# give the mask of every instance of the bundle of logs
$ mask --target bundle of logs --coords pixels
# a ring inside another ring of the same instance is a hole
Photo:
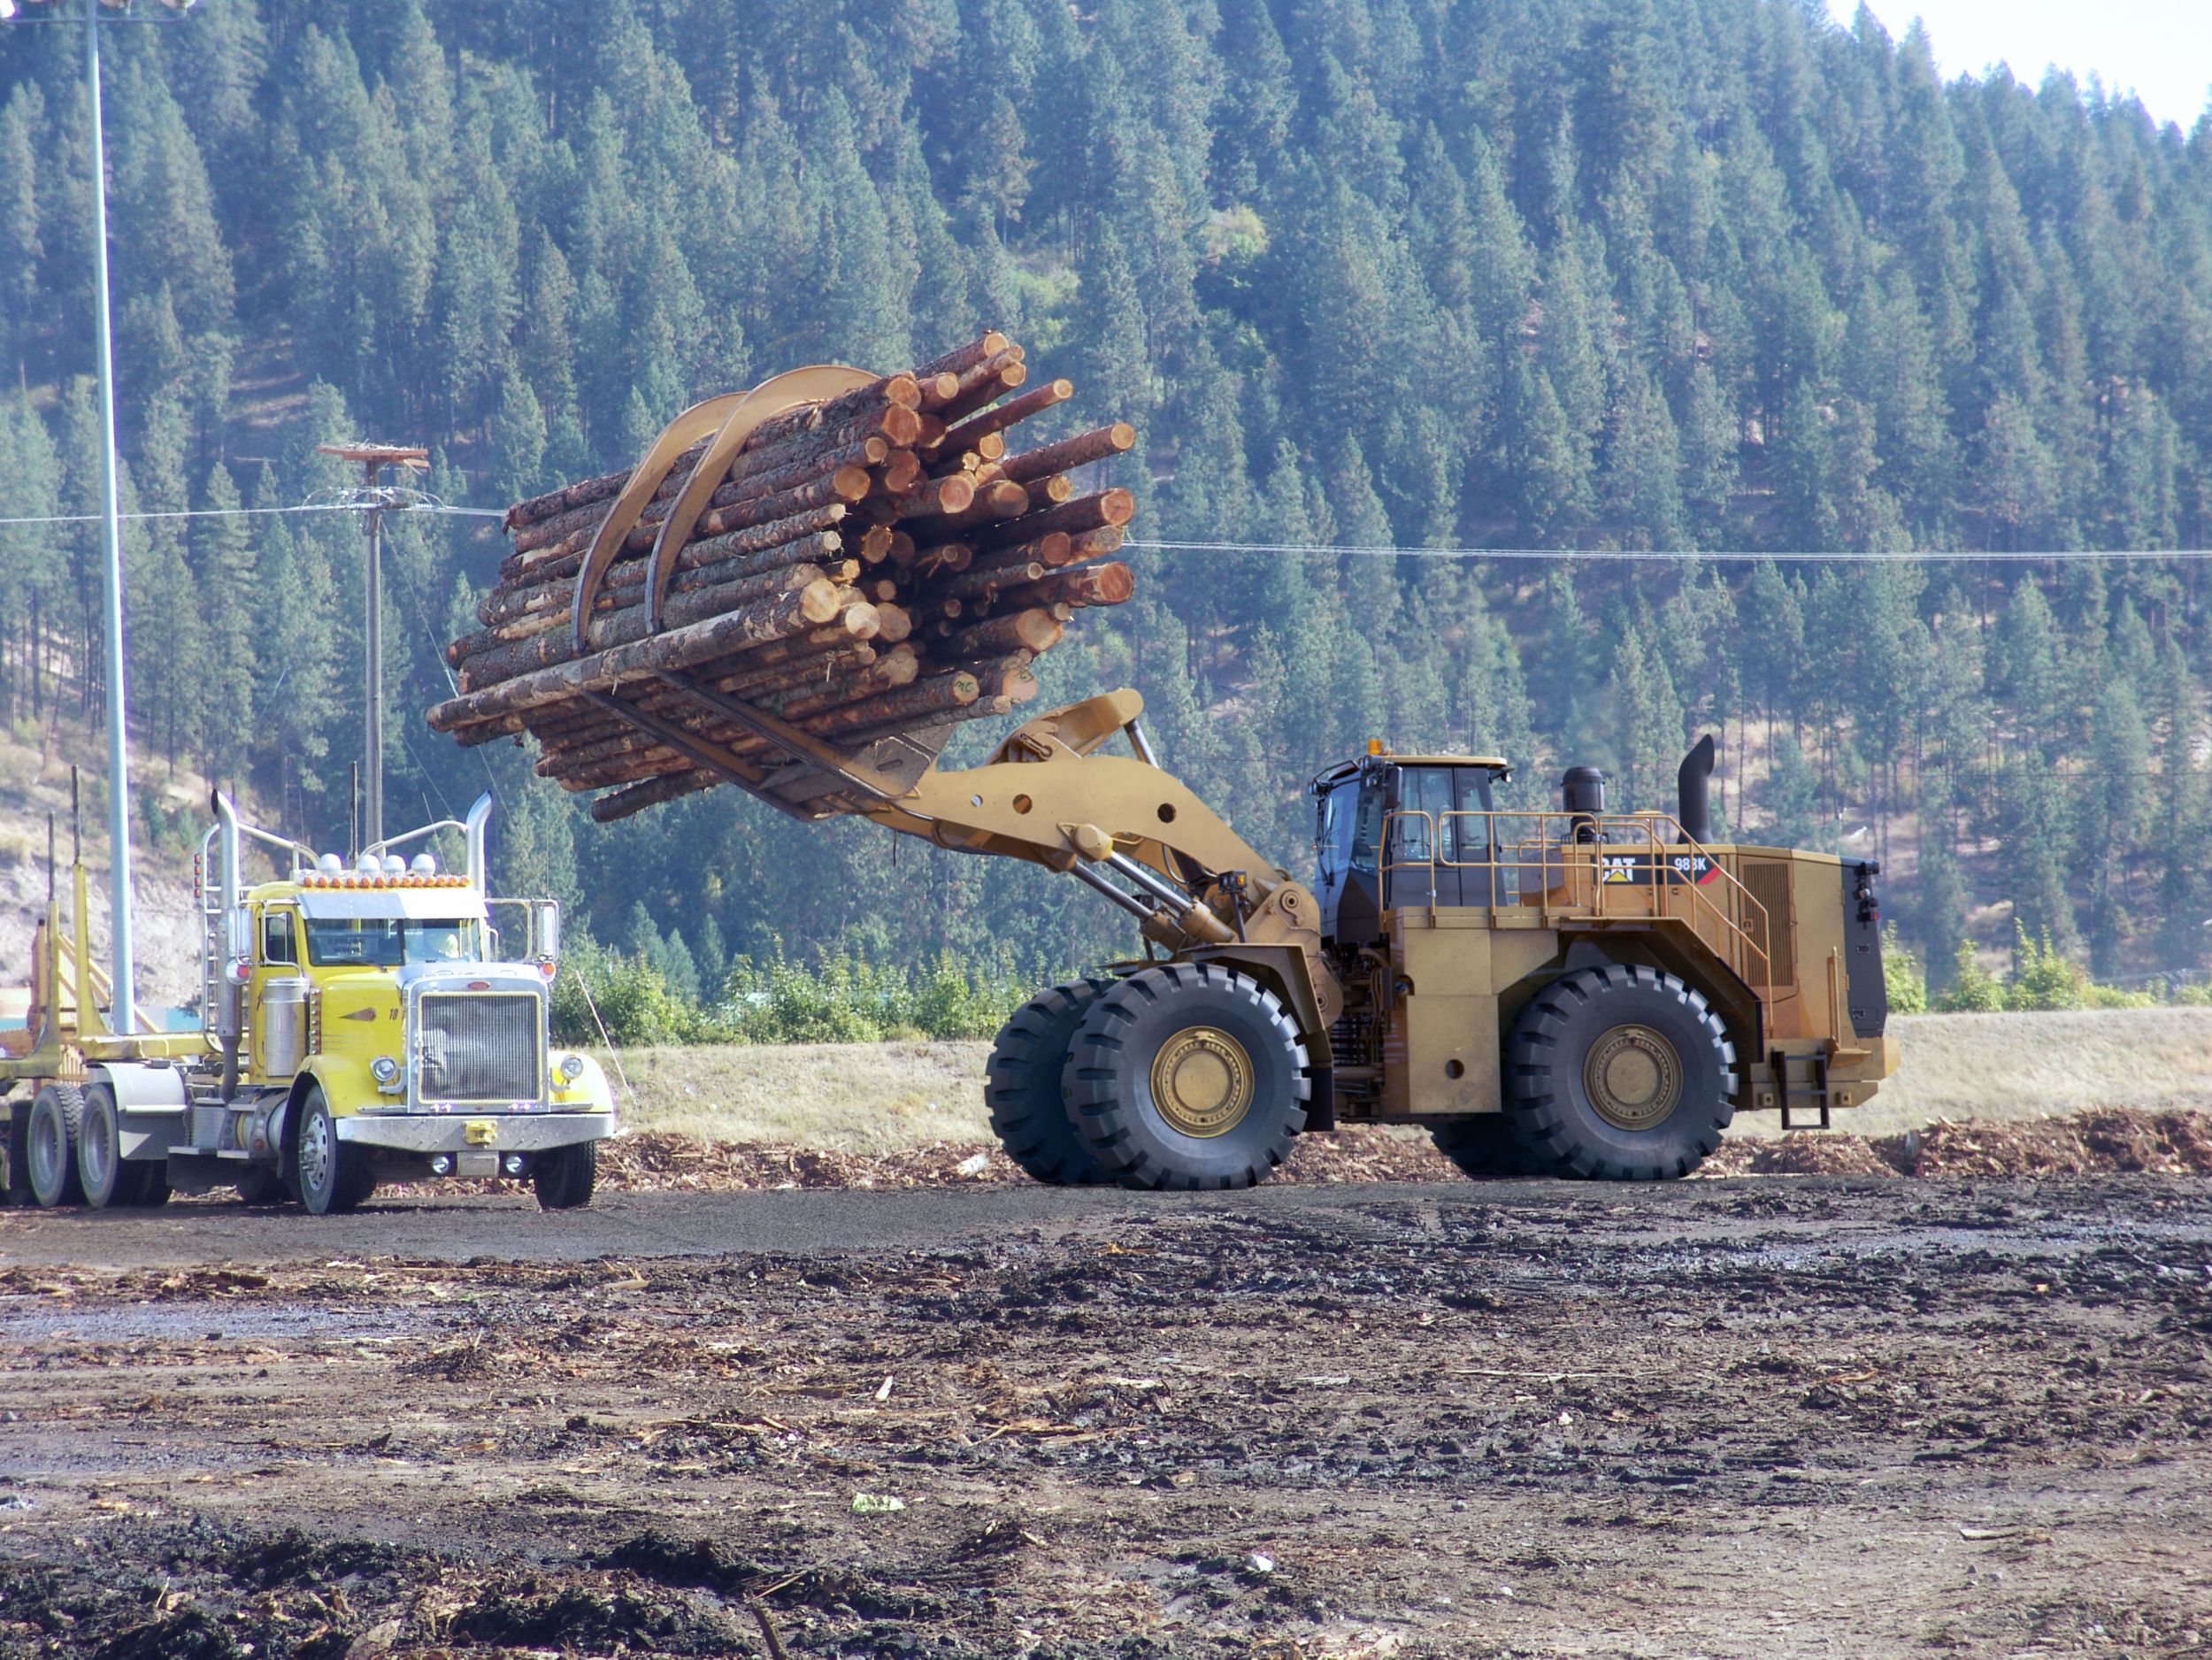
[[[720,711],[733,699],[852,755],[883,739],[921,734],[933,756],[953,722],[1003,714],[1037,695],[1033,661],[1056,643],[1078,609],[1126,601],[1133,588],[1129,567],[1115,561],[1133,502],[1122,488],[1079,493],[1071,474],[1132,447],[1133,430],[1119,422],[1017,453],[1008,442],[1018,423],[1069,398],[1066,380],[1016,394],[1027,378],[1021,349],[995,332],[921,367],[769,419],[745,442],[671,564],[656,631],[648,625],[649,551],[704,447],[679,457],[597,583],[583,650],[575,641],[576,588],[595,540],[632,475],[594,478],[512,505],[504,517],[513,546],[478,615],[482,626],[448,647],[459,692],[429,711],[429,725],[466,745],[529,733],[541,747],[535,770],[572,791],[606,790],[591,811],[608,821],[726,780],[726,769],[701,764],[702,744],[766,767],[787,758],[768,737]],[[617,699],[643,721],[610,709]]]

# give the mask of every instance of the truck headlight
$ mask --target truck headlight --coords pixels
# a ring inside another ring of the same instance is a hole
[[[581,1076],[585,1069],[584,1057],[572,1053],[562,1059],[557,1070],[563,1084],[572,1085]]]
[[[396,1060],[388,1057],[378,1057],[370,1062],[370,1071],[374,1080],[380,1087],[389,1087],[398,1079],[400,1069]]]

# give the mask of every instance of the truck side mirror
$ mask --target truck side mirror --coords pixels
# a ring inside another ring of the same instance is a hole
[[[560,936],[560,907],[557,902],[547,901],[536,906],[536,945],[538,957],[548,961],[557,959],[559,954]]]

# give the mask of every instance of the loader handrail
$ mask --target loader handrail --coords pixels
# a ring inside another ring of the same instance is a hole
[[[1767,1003],[1773,1002],[1772,927],[1766,908],[1727,866],[1692,839],[1672,816],[1658,813],[1606,815],[1556,811],[1455,811],[1440,813],[1399,808],[1384,815],[1382,872],[1427,869],[1430,908],[1434,908],[1437,868],[1487,872],[1494,901],[1501,895],[1500,877],[1509,871],[1516,905],[1533,906],[1548,924],[1561,915],[1595,920],[1650,920],[1667,909],[1651,901],[1627,903],[1634,893],[1680,892],[1688,895],[1691,926]],[[1391,834],[1394,821],[1421,819],[1427,857],[1404,857],[1406,837]],[[1459,850],[1479,847],[1483,857],[1441,858],[1441,833],[1451,819],[1471,821],[1456,838]],[[1721,904],[1705,888],[1716,880],[1733,903]],[[1531,871],[1539,878],[1532,887],[1524,874]]]

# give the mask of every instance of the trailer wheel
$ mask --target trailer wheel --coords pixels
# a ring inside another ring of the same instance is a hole
[[[987,1068],[985,1095],[993,1129],[1007,1154],[1031,1177],[1051,1185],[1082,1185],[1110,1182],[1116,1179],[1086,1148],[1071,1118],[1064,1093],[1063,1072],[1073,1037],[1094,1003],[1115,982],[1087,979],[1051,988],[1017,1010],[999,1032]]]
[[[294,1182],[309,1212],[319,1216],[355,1210],[374,1187],[361,1152],[339,1139],[335,1123],[320,1087],[311,1086],[302,1098],[300,1128],[293,1150]]]
[[[121,1159],[119,1117],[111,1088],[104,1084],[93,1084],[83,1089],[76,1149],[76,1167],[85,1203],[100,1210],[131,1203],[138,1184],[137,1173]]]
[[[1307,1052],[1279,999],[1250,977],[1219,964],[1176,964],[1143,969],[1113,985],[1092,1004],[1075,1036],[1063,1074],[1069,1114],[1083,1145],[1102,1167],[1127,1187],[1187,1190],[1250,1187],[1270,1178],[1305,1123],[1310,1088]]]
[[[1564,1175],[1612,1180],[1650,1180],[1687,1175],[1717,1148],[1733,1113],[1734,1050],[1720,1018],[1702,995],[1673,975],[1643,965],[1608,964],[1567,974],[1536,994],[1517,1019],[1507,1050],[1507,1107],[1530,1145]]]
[[[547,1210],[581,1208],[590,1203],[595,1187],[597,1142],[587,1141],[542,1151],[534,1157],[531,1178],[541,1209]]]
[[[1431,1132],[1433,1143],[1466,1177],[1479,1179],[1506,1177],[1547,1176],[1555,1173],[1553,1163],[1530,1144],[1509,1112],[1502,1111],[1437,1124]]]
[[[28,1128],[28,1165],[33,1195],[40,1207],[53,1208],[82,1202],[83,1193],[77,1164],[77,1145],[83,1106],[82,1092],[74,1085],[56,1082],[42,1087],[34,1100]]]

